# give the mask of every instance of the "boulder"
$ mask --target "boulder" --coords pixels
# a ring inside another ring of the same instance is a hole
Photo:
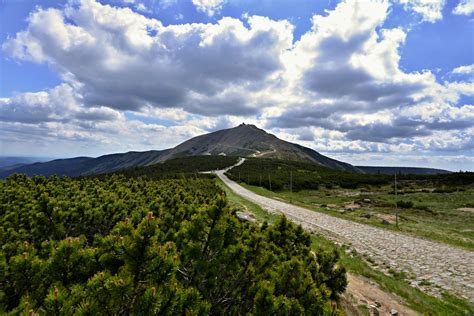
[[[382,219],[381,222],[381,224],[388,225],[391,223],[385,219]]]
[[[371,217],[371,215],[367,213],[360,215],[361,219],[362,218],[370,219]]]
[[[349,203],[351,204],[346,204],[344,207],[344,208],[347,212],[351,212],[356,210],[360,208],[360,205],[355,203]]]
[[[398,316],[399,314],[397,310],[393,309],[392,308],[390,315],[393,316]]]
[[[239,220],[244,221],[255,222],[256,220],[253,214],[248,213],[240,211],[237,211],[236,214],[236,216]]]
[[[374,305],[369,305],[369,310],[370,314],[375,316],[379,316],[380,313],[378,308]]]

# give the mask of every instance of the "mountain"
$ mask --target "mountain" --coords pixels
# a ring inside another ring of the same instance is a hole
[[[387,167],[365,166],[357,166],[357,168],[361,170],[365,173],[374,174],[381,174],[394,175],[395,173],[400,174],[428,175],[444,174],[448,174],[453,172],[447,170],[430,168],[408,167]]]
[[[46,176],[55,175],[79,176],[106,173],[137,166],[146,166],[165,161],[173,158],[190,156],[215,155],[274,158],[295,161],[310,162],[333,169],[357,172],[361,171],[349,164],[335,160],[320,154],[312,149],[296,144],[284,141],[252,125],[242,124],[236,127],[217,131],[195,137],[171,149],[159,151],[131,152],[107,155],[96,158],[86,157],[80,157],[68,159],[60,159],[47,162],[20,166],[20,167],[0,172],[0,179],[14,173],[23,173],[30,176],[35,175],[42,175]]]
[[[22,173],[29,176],[38,175],[48,176],[55,175],[70,176],[72,177],[106,173],[129,168],[136,166],[144,166],[158,162],[158,158],[166,151],[148,151],[144,152],[132,152],[113,154],[101,156],[97,158],[87,157],[79,157],[67,159],[59,159],[41,163],[36,163],[27,165],[23,165],[17,168],[0,172],[0,178],[4,178],[13,173]]]
[[[334,169],[358,172],[358,169],[349,164],[338,161],[322,155],[312,149],[304,147],[300,145],[284,141],[269,133],[252,125],[242,124],[233,128],[225,129],[195,137],[175,147],[165,154],[161,159],[165,160],[171,158],[183,156],[210,155],[227,155],[253,157],[272,158],[294,161],[310,162]]]
[[[31,164],[37,162],[42,162],[47,161],[52,159],[48,159],[43,157],[28,157],[0,156],[0,171],[14,169],[19,167],[23,165]]]

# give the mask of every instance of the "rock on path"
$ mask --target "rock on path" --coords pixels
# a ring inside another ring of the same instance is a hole
[[[244,188],[224,175],[228,169],[215,172],[220,179],[237,194],[271,212],[277,212],[283,214],[289,219],[310,231],[317,231],[333,239],[349,244],[358,252],[366,255],[379,265],[385,265],[397,271],[403,271],[415,276],[415,282],[425,280],[446,290],[474,302],[474,252],[378,228],[342,219],[313,211],[273,199],[261,196]],[[433,294],[429,289],[424,289]],[[242,160],[237,164],[243,164]]]

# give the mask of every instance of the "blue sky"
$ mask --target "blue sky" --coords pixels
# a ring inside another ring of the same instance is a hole
[[[422,166],[438,167],[454,170],[474,170],[474,15],[474,1],[347,0],[343,1],[276,0],[73,0],[69,1],[35,0],[0,0],[0,150],[2,155],[14,155],[68,157],[83,155],[96,156],[113,152],[167,148],[195,135],[245,122],[253,123],[287,140],[297,142],[335,158],[355,164]]]

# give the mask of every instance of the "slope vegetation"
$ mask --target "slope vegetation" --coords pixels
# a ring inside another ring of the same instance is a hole
[[[15,175],[0,183],[0,208],[3,212],[0,221],[0,314],[81,315],[251,315],[276,314],[301,315],[333,315],[337,313],[331,302],[346,288],[345,269],[339,266],[337,254],[324,252],[312,253],[310,235],[283,218],[273,225],[255,225],[239,221],[227,206],[225,194],[210,179],[159,181],[142,178],[131,178],[115,175],[98,178],[89,177],[76,179],[53,177],[47,178]]]

